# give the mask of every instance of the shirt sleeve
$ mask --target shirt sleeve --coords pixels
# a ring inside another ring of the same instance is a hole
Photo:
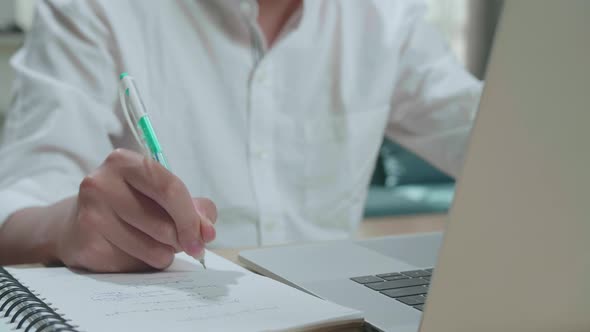
[[[482,88],[482,83],[470,74],[458,61],[438,31],[424,20],[425,8],[422,4],[413,4],[406,15],[407,21],[405,34],[400,55],[400,67],[392,102],[392,109],[386,131],[386,136],[416,153],[444,172],[456,177],[460,170],[470,131],[477,109]]]
[[[90,1],[38,1],[33,26],[23,46],[11,60],[15,75],[12,104],[6,118],[0,156],[0,224],[16,211],[26,207],[50,204],[77,193],[80,180],[93,169],[97,167],[113,148],[113,139],[122,135],[123,128],[121,119],[115,112],[117,101],[117,75],[112,46],[108,42],[109,30],[104,20],[97,13],[98,8]]]

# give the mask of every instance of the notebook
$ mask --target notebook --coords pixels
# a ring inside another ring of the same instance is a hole
[[[93,274],[61,268],[0,268],[0,325],[9,323],[23,331],[85,331],[89,332],[118,331],[272,331],[309,330],[320,328],[337,329],[363,325],[361,312],[325,301],[268,278],[253,273],[211,252],[207,252],[207,270],[186,254],[178,254],[173,264],[166,271],[146,273],[124,274]]]

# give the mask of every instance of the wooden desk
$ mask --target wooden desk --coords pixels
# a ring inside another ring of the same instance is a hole
[[[447,214],[433,214],[431,215],[424,215],[414,216],[373,218],[365,219],[361,224],[357,233],[356,238],[361,239],[383,236],[404,234],[439,231],[444,230]],[[253,248],[233,248],[231,249],[213,249],[212,251],[223,257],[232,261],[238,263],[238,255],[240,251]]]

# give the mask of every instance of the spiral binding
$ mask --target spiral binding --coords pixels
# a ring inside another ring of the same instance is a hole
[[[52,308],[22,284],[7,271],[0,266],[0,318],[9,318],[11,323],[16,325],[17,330],[24,329],[24,332],[80,332]]]

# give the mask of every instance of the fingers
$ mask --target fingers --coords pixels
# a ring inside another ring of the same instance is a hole
[[[217,218],[217,209],[215,205],[210,199],[206,198],[198,197],[200,198],[193,198],[193,202],[195,206],[195,207],[201,214],[202,215],[207,217],[213,224],[216,222]]]
[[[202,255],[205,243],[213,240],[216,235],[214,224],[217,218],[217,211],[213,202],[204,198],[193,199],[182,181],[156,162],[131,151],[117,150],[108,156],[103,165],[81,182],[75,211],[63,240],[59,245],[60,258],[66,265],[86,268],[92,271],[109,272],[136,271],[148,268],[164,269],[172,263],[176,251],[182,249],[192,256],[197,258]]]
[[[103,240],[98,248],[91,252],[88,252],[75,262],[67,265],[70,267],[84,269],[91,272],[100,273],[138,272],[152,270],[152,267],[140,260],[127,254],[123,251],[107,241]]]
[[[77,204],[74,222],[70,223],[70,227],[62,235],[62,241],[59,245],[60,257],[63,263],[70,267],[86,269],[93,272],[111,272],[142,271],[148,269],[153,269],[152,265],[145,263],[143,260],[130,255],[113,244],[107,237],[119,231],[121,222],[115,217],[105,201],[101,199],[100,190],[94,179],[90,177],[85,179],[81,185],[81,190]],[[130,235],[124,235],[116,238],[116,242],[121,242],[123,238]]]
[[[134,187],[155,201],[163,208],[167,211],[174,221],[176,228],[178,238],[184,251],[194,257],[199,255],[203,251],[204,245],[200,233],[200,227],[201,219],[193,205],[191,196],[182,181],[157,163],[146,158],[142,163],[143,166],[137,170],[124,174],[125,179]]]
[[[200,226],[201,228],[201,235],[205,243],[208,243],[214,240],[216,236],[216,231],[214,226],[212,222],[207,218],[203,218]]]
[[[198,257],[204,249],[204,242],[201,236],[201,217],[195,208],[188,190],[182,181],[156,162],[133,152],[122,150],[115,150],[105,161],[107,168],[116,169],[126,182],[139,191],[159,204],[168,214],[174,222],[178,239],[184,251],[194,257]]]
[[[131,226],[116,216],[112,216],[119,221],[109,223],[101,232],[108,241],[128,255],[135,258],[156,269],[165,269],[173,263],[175,252],[174,248],[170,246],[157,241],[151,237]]]
[[[174,222],[165,210],[152,200],[130,186],[126,182],[119,181],[111,186],[112,192],[106,198],[117,216],[130,225],[161,243],[171,246],[177,251],[183,251],[177,237],[176,228]]]
[[[206,244],[214,240],[216,236],[216,231],[214,225],[216,221],[217,217],[217,211],[216,207],[212,201],[206,198],[193,198],[193,203],[197,211],[201,217],[201,235]]]

